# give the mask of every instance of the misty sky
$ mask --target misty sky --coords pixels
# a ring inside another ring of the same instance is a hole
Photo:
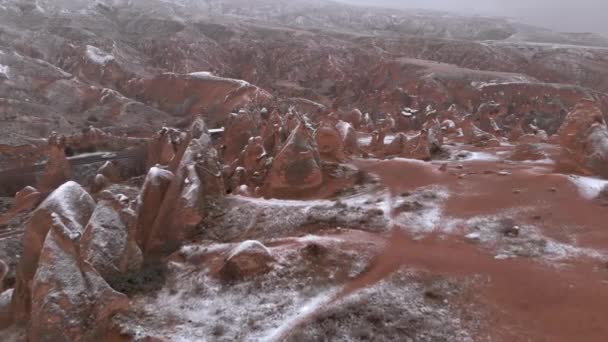
[[[561,32],[587,32],[608,33],[608,0],[339,0],[345,2],[408,8],[419,8],[454,11],[462,13],[505,16],[514,18],[521,22],[547,27]]]

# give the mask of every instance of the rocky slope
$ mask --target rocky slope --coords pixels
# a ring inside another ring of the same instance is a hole
[[[398,11],[345,5],[329,1],[151,0],[58,1],[34,0],[0,0],[0,197],[0,336],[3,341],[367,341],[434,341],[605,340],[608,297],[607,171],[608,151],[608,41],[601,36],[558,33],[498,18],[466,17],[427,11]]]

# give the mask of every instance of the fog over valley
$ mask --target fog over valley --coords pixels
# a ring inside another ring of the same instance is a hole
[[[605,20],[608,9],[608,1],[598,0],[565,0],[561,1],[547,0],[535,0],[531,1],[521,0],[488,0],[484,1],[472,0],[379,0],[375,1],[367,0],[339,0],[346,3],[399,8],[415,8],[448,11],[464,14],[502,16],[510,17],[524,23],[541,26],[563,32],[585,32],[608,33],[608,21]]]

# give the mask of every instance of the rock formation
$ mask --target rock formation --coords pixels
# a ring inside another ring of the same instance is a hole
[[[559,130],[560,144],[562,148],[562,152],[558,166],[560,169],[569,170],[598,175],[608,179],[608,130],[604,121],[601,110],[592,101],[585,101],[578,104],[573,111],[568,114],[563,124]]]
[[[289,138],[281,150],[275,157],[268,177],[265,184],[267,195],[274,197],[284,197],[297,196],[307,191],[318,188],[323,183],[323,176],[320,165],[320,161],[314,140],[303,122],[300,122],[292,132]]]
[[[80,253],[80,236],[79,227],[69,226],[70,222],[64,223],[61,217],[57,214],[53,214],[51,226],[41,251],[35,275],[31,282],[31,321],[27,339],[34,341],[74,341],[103,340],[110,330],[111,319],[113,315],[128,310],[128,301],[127,297],[113,290],[109,286],[89,263],[85,261]]]
[[[70,179],[71,173],[71,167],[64,150],[65,142],[64,140],[56,135],[52,135],[48,141],[48,160],[44,171],[38,183],[38,188],[43,192],[49,192],[55,189],[62,184]]]
[[[174,176],[169,185],[151,229],[148,239],[145,243],[144,248],[145,253],[154,254],[160,252],[170,252],[176,249],[180,243],[193,233],[196,227],[209,212],[213,210],[218,201],[224,196],[225,192],[222,171],[217,151],[212,147],[210,138],[207,133],[203,132],[199,137],[193,137],[181,157]]]
[[[17,277],[13,300],[13,314],[16,321],[27,319],[31,313],[32,295],[32,283],[40,261],[41,254],[47,235],[57,218],[63,221],[63,225],[67,227],[73,232],[82,233],[84,227],[87,223],[95,207],[95,203],[92,197],[79,185],[73,182],[67,182],[58,188],[33,212],[31,217],[26,223],[23,241],[23,252],[17,268]]]
[[[137,271],[142,265],[142,253],[136,241],[136,232],[137,224],[135,211],[130,208],[128,199],[123,196],[115,196],[108,191],[102,193],[95,209],[88,223],[84,229],[80,243],[81,257],[87,262],[107,281],[127,272]]]
[[[227,282],[240,281],[269,272],[271,269],[271,264],[274,260],[273,256],[268,248],[258,241],[249,240],[241,243],[233,249],[225,259],[224,264],[220,270],[220,275],[223,281]]]

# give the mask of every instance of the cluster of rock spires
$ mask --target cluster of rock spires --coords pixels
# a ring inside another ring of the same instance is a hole
[[[503,142],[517,144],[512,160],[542,159],[535,145],[552,139],[532,121],[514,120],[511,126],[498,105],[486,104],[473,115],[460,114],[454,109],[438,112],[431,109],[413,110],[400,114],[403,125],[419,130],[399,131],[391,114],[375,121],[358,111],[341,111],[326,113],[317,121],[294,110],[282,115],[278,110],[254,109],[231,114],[227,121],[224,137],[215,142],[202,119],[196,119],[187,132],[165,127],[146,142],[145,158],[149,171],[134,196],[115,164],[107,161],[99,170],[88,190],[70,179],[70,166],[65,153],[66,138],[51,136],[48,145],[48,161],[37,188],[28,187],[17,193],[13,211],[32,211],[25,225],[23,252],[18,263],[14,288],[8,289],[0,295],[0,325],[5,328],[8,324],[28,322],[28,339],[38,341],[100,340],[114,329],[113,316],[129,313],[129,298],[109,285],[123,275],[140,271],[145,263],[155,262],[169,255],[204,228],[205,219],[222,210],[223,198],[230,193],[256,197],[294,198],[317,197],[336,180],[335,168],[354,158],[385,158],[400,157],[426,160],[443,158],[444,138],[483,148],[499,147]],[[562,148],[561,168],[573,167],[579,172],[607,177],[608,132],[600,110],[592,101],[584,101],[567,115],[557,134]],[[220,271],[221,277],[227,281],[235,281],[268,271],[273,259],[264,246],[256,241],[246,241],[230,253]],[[104,143],[104,133],[91,129],[88,141],[93,146]],[[0,261],[0,285],[9,267]],[[354,184],[356,177],[341,174],[347,184]],[[360,135],[371,138],[370,144],[360,144]],[[83,145],[82,140],[72,140],[71,145]],[[388,134],[393,136],[392,142],[385,143]]]

